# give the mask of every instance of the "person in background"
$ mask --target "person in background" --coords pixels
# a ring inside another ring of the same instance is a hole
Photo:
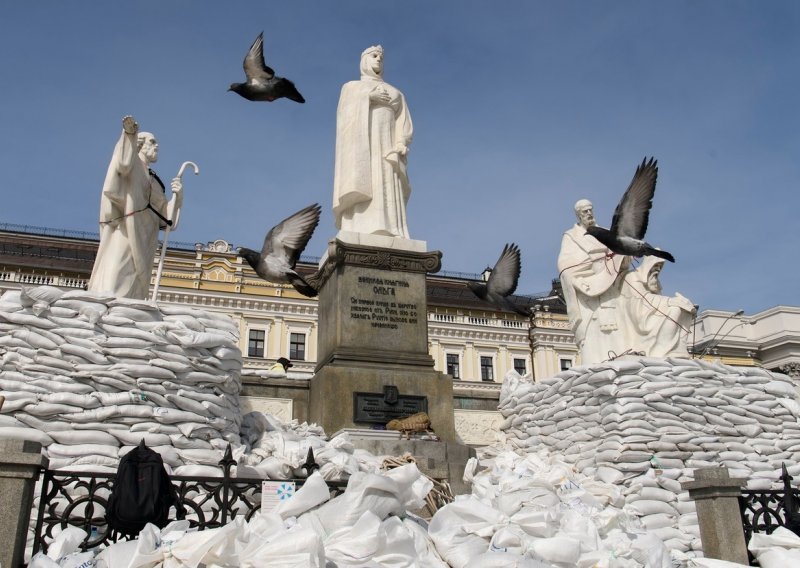
[[[280,357],[276,362],[270,369],[270,372],[277,373],[281,373],[286,374],[289,368],[293,366],[293,365],[288,359],[284,357]]]

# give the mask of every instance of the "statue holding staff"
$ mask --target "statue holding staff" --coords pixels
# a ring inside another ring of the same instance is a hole
[[[88,288],[91,292],[112,294],[117,297],[147,299],[160,228],[175,230],[183,198],[181,178],[176,176],[171,183],[172,195],[168,202],[163,183],[149,166],[158,160],[158,144],[153,134],[139,131],[138,123],[130,115],[123,118],[123,131],[115,147],[102,190],[100,212],[100,244]]]

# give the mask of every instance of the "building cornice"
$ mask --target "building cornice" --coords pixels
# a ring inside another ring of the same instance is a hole
[[[490,382],[454,380],[453,383],[453,390],[454,396],[459,396],[466,397],[471,396],[471,393],[480,393],[484,398],[487,395],[493,395],[488,398],[494,398],[494,394],[498,396],[502,387],[502,383],[496,382]]]
[[[529,341],[526,333],[516,333],[504,332],[500,330],[488,330],[469,328],[462,329],[456,328],[432,326],[429,324],[428,331],[429,339],[439,339],[448,338],[457,339],[506,342],[527,344]]]
[[[310,302],[303,300],[279,296],[269,297],[257,297],[231,296],[229,292],[216,292],[205,290],[161,288],[159,294],[159,301],[180,303],[194,305],[245,314],[252,317],[254,311],[259,315],[268,316],[273,313],[281,314],[304,315],[315,318],[318,314],[318,302]]]

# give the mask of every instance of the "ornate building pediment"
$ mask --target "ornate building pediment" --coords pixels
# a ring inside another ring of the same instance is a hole
[[[233,246],[226,241],[222,239],[218,239],[213,241],[209,242],[205,245],[198,243],[196,246],[197,250],[201,251],[223,253],[234,253]]]

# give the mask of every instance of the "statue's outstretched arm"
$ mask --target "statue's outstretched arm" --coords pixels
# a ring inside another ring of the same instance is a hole
[[[122,118],[123,133],[117,145],[114,158],[117,171],[120,176],[127,176],[130,172],[138,153],[137,137],[139,130],[139,125],[133,117],[129,115]]]

